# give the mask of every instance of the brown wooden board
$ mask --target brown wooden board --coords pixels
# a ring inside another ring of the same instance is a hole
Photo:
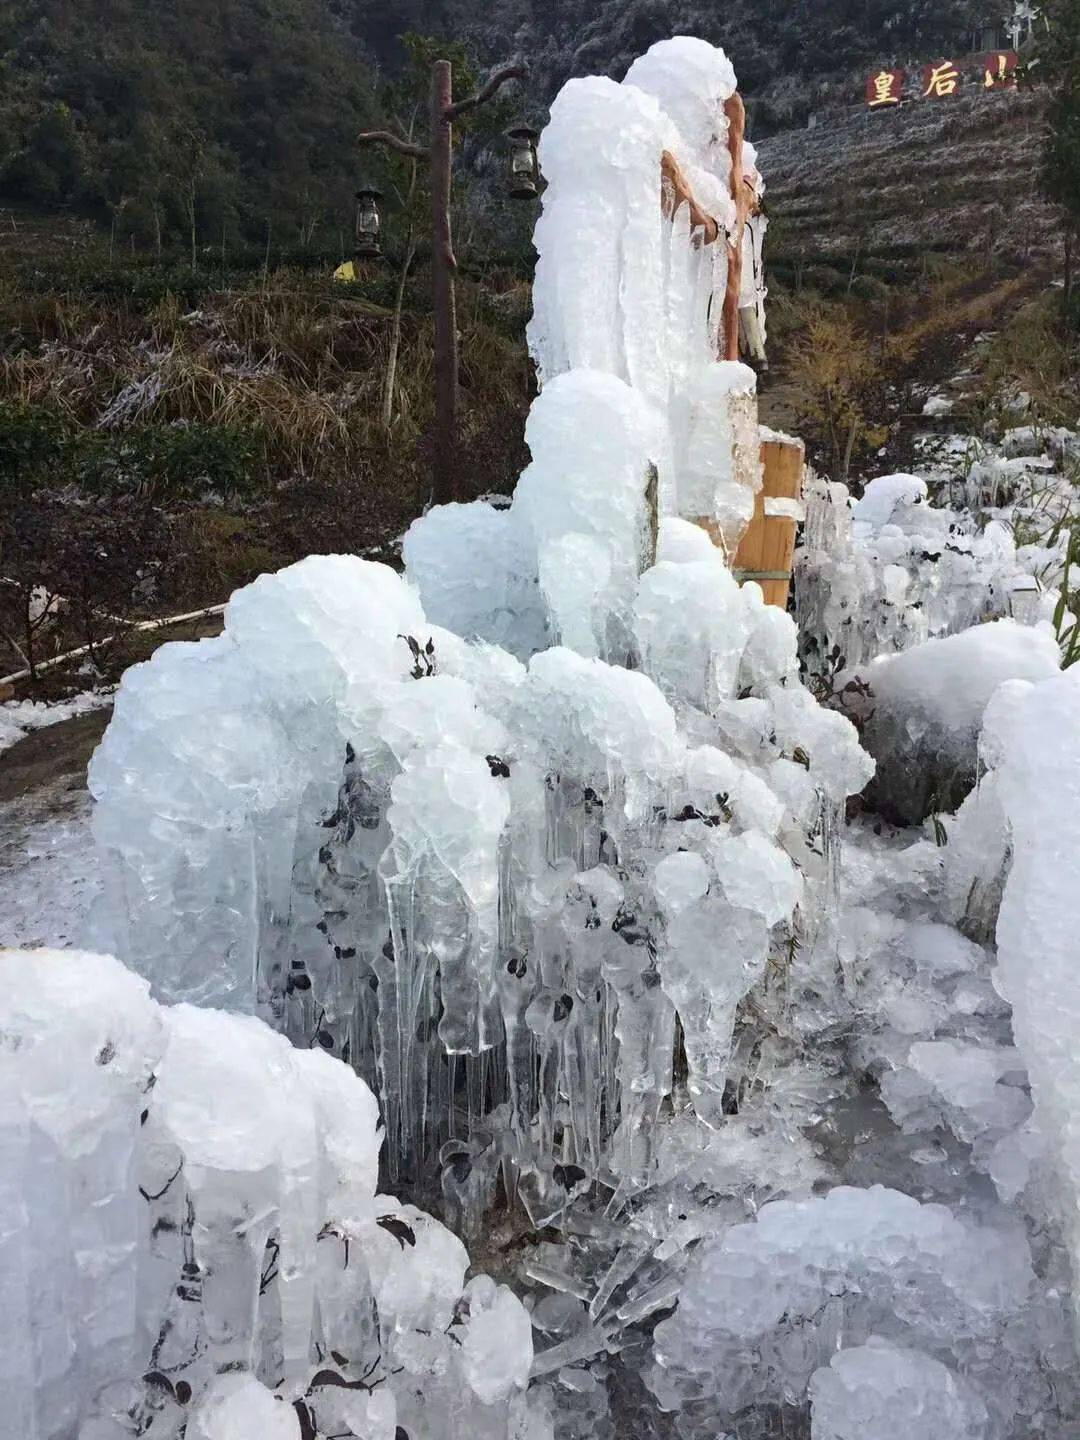
[[[754,516],[738,547],[734,567],[737,575],[744,580],[762,576],[784,576],[788,578],[758,578],[766,603],[787,609],[797,528],[797,522],[792,519],[765,515],[765,502],[767,498],[801,499],[804,473],[804,449],[800,443],[784,440],[771,440],[763,443],[761,449],[764,476],[762,488],[756,497]]]

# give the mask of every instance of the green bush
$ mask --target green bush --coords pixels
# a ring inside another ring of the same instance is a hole
[[[142,427],[111,433],[79,431],[68,443],[72,477],[81,489],[92,493],[135,494],[158,503],[202,500],[215,496],[232,503],[252,492],[262,449],[255,435],[229,427],[188,424]]]
[[[194,423],[137,427],[118,431],[102,431],[68,427],[55,413],[42,408],[0,404],[0,485],[15,485],[24,490],[46,485],[54,489],[69,483],[94,496],[135,495],[158,504],[201,501],[216,497],[229,504],[251,495],[263,468],[264,442],[255,432],[224,426],[207,426]]]
[[[40,408],[0,403],[0,486],[17,484],[53,463],[67,440],[65,428],[60,418],[53,412]]]

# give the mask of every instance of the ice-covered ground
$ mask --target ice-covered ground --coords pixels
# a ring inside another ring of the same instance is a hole
[[[48,702],[29,700],[12,700],[0,704],[0,754],[31,732],[104,707],[112,703],[113,690],[90,690],[82,692],[67,700]]]
[[[0,802],[0,945],[64,948],[88,943],[91,909],[100,887],[100,864],[90,831],[91,799],[83,785],[73,790],[71,778],[66,776],[18,798]]]

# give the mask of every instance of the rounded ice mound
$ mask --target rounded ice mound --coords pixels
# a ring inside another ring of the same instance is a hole
[[[898,1348],[880,1337],[871,1337],[866,1345],[840,1351],[827,1366],[816,1371],[811,1380],[812,1440],[894,1440],[899,1433],[907,1440],[986,1440],[990,1420],[982,1400],[937,1360],[916,1351]]]
[[[233,594],[225,613],[225,633],[243,649],[247,661],[268,680],[317,703],[342,693],[347,683],[378,682],[393,673],[404,679],[409,671],[398,637],[416,632],[425,619],[417,594],[388,566],[346,555],[310,556],[274,574],[264,575]]]
[[[745,606],[738,585],[716,551],[710,558],[689,563],[659,562],[642,575],[634,603],[634,629],[644,669],[672,701],[685,700],[703,710],[711,710],[718,700],[733,698],[748,630]]]
[[[536,656],[531,663],[528,682],[522,689],[519,703],[532,709],[547,757],[547,765],[576,775],[585,783],[607,790],[612,780],[620,778],[634,790],[654,787],[659,791],[674,772],[685,750],[672,709],[652,680],[641,673],[588,660],[567,649],[557,648]]]
[[[30,1120],[70,1160],[91,1155],[121,1115],[136,1108],[166,1044],[165,1030],[146,981],[106,957],[78,951],[40,951],[31,953],[0,949],[0,989],[5,997],[0,1063],[6,1092],[16,1095]]]
[[[540,166],[549,184],[578,175],[594,184],[610,167],[617,171],[637,170],[643,153],[658,166],[666,124],[657,101],[638,87],[632,90],[604,76],[574,77],[563,86],[552,105],[549,123],[540,139]]]
[[[1023,1310],[1035,1281],[1026,1242],[1020,1232],[1000,1232],[963,1223],[942,1205],[924,1204],[899,1192],[878,1186],[863,1190],[840,1186],[821,1198],[765,1204],[754,1223],[737,1225],[700,1251],[689,1268],[676,1313],[657,1327],[648,1382],[664,1408],[677,1408],[691,1398],[713,1400],[719,1417],[775,1397],[804,1395],[813,1372],[837,1335],[880,1334],[958,1358],[967,1368],[992,1377],[994,1351],[1003,1346],[1006,1323]]]
[[[727,126],[723,116],[723,103],[735,93],[737,82],[734,69],[723,50],[695,37],[677,36],[657,43],[632,63],[623,82],[653,97],[678,127],[685,140],[701,157],[725,146]]]
[[[402,553],[409,581],[417,587],[427,619],[468,641],[481,640],[501,646],[518,656],[527,656],[547,643],[545,619],[536,589],[536,555],[513,510],[480,501],[436,506],[412,522],[403,540]]]
[[[636,553],[646,466],[655,456],[659,441],[654,417],[629,385],[614,375],[587,369],[579,369],[549,381],[530,410],[525,435],[533,461],[519,479],[512,510],[540,546],[549,539],[575,532],[608,540],[616,550],[611,562],[632,564]]]
[[[854,506],[853,517],[856,523],[876,530],[890,523],[895,512],[900,508],[925,503],[928,493],[927,482],[919,476],[903,473],[875,477],[866,486],[862,497]]]
[[[939,639],[933,639],[899,654],[882,657],[864,669],[863,677],[872,691],[873,712],[863,731],[864,743],[879,764],[872,795],[876,809],[906,825],[920,822],[932,810],[953,811],[975,782],[980,731],[986,709],[996,691],[1009,681],[1044,681],[1060,671],[1060,650],[1050,626],[1028,627],[1012,619],[1000,619]]]
[[[298,1414],[292,1405],[284,1403],[250,1374],[226,1374],[216,1379],[196,1407],[186,1430],[187,1440],[302,1440]]]
[[[659,525],[656,560],[658,564],[668,562],[682,564],[697,562],[714,562],[717,558],[716,548],[706,531],[700,526],[677,516],[662,516]]]

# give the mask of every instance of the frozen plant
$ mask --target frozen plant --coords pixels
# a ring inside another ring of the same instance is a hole
[[[141,1435],[189,1440],[310,1440],[346,1434],[373,1440],[455,1440],[466,1433],[496,1440],[550,1438],[542,1406],[525,1393],[533,1354],[529,1317],[511,1292],[483,1275],[465,1280],[469,1260],[463,1244],[433,1217],[376,1190],[381,1133],[375,1100],[360,1078],[319,1049],[296,1049],[257,1019],[183,1005],[163,1008],[150,998],[147,984],[110,958],[83,952],[0,953],[0,979],[5,1005],[0,1049],[4,1311],[2,1385],[5,1433],[27,1440],[122,1440]]]

